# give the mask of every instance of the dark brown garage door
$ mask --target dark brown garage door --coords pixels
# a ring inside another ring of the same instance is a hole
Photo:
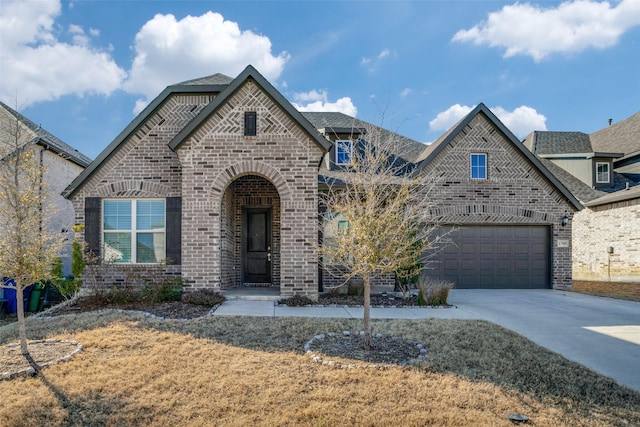
[[[434,277],[454,282],[456,288],[468,289],[473,288],[525,289],[549,287],[549,270],[550,256],[549,231],[547,226],[460,226],[455,228],[445,227],[444,231],[450,231],[447,237],[451,242],[433,258],[424,274]]]

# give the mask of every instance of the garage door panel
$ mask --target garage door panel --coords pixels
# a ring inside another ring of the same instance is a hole
[[[496,251],[495,245],[492,243],[482,243],[478,246],[480,246],[480,253],[483,254],[494,254]]]
[[[547,226],[510,226],[458,226],[451,233],[451,228],[445,228],[443,232],[449,232],[452,243],[436,255],[438,262],[433,264],[433,269],[425,272],[426,275],[454,282],[457,288],[549,288],[550,255],[549,231]]]

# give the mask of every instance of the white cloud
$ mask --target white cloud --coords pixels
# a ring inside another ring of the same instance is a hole
[[[296,93],[294,95],[294,100],[298,102],[319,101],[326,101],[328,96],[327,92],[326,90],[318,91],[314,89],[308,92]]]
[[[22,2],[4,1],[0,13],[0,76],[0,98],[9,102],[19,101],[24,106],[43,101],[52,100],[71,93],[80,96],[94,93],[107,95],[119,88],[126,74],[115,62],[110,55],[99,49],[90,47],[90,40],[79,25],[71,25],[68,30],[73,36],[73,43],[67,43],[60,41],[55,31],[55,21],[62,11],[59,0],[44,0],[36,2]]]
[[[302,112],[340,112],[354,117],[357,116],[357,109],[350,97],[343,97],[334,102],[328,102],[328,95],[326,90],[319,91],[315,90],[312,90],[308,92],[298,93],[294,94],[294,101],[292,104],[295,108]],[[299,104],[298,102],[306,102],[306,105]]]
[[[155,96],[168,85],[182,81],[219,72],[235,77],[248,64],[252,64],[271,82],[279,77],[289,57],[287,52],[271,55],[271,43],[268,37],[249,31],[242,31],[235,22],[225,20],[220,14],[209,12],[197,17],[188,16],[178,21],[173,15],[157,15],[141,27],[135,38],[133,62],[129,73],[117,64],[111,54],[113,46],[97,48],[93,40],[101,34],[97,28],[86,29],[72,22],[63,34],[71,41],[61,40],[62,28],[57,22],[61,12],[60,0],[43,0],[36,2],[3,0],[0,17],[0,99],[14,103],[16,95],[24,106],[43,101],[54,100],[68,94],[80,96],[90,94],[109,95],[119,88],[145,97],[136,102],[135,112],[139,112]]]
[[[523,105],[514,109],[513,111],[509,111],[499,106],[489,108],[507,128],[517,136],[521,138],[536,130],[542,131],[547,130],[546,123],[546,117],[531,107]],[[470,106],[455,104],[437,115],[436,118],[429,122],[430,131],[445,131],[449,129],[461,119],[467,115],[476,106]]]
[[[363,57],[361,60],[361,65],[370,65],[373,61],[376,66],[379,62],[393,54],[393,55],[397,56],[395,53],[386,48],[384,48],[377,54],[375,58],[367,57]]]
[[[390,53],[389,49],[384,48],[378,55],[378,59],[382,59],[390,55],[391,51]]]
[[[272,45],[269,38],[248,30],[242,31],[236,22],[225,20],[221,14],[208,12],[200,16],[188,16],[178,21],[172,14],[157,14],[140,29],[135,38],[135,55],[129,79],[124,86],[128,92],[144,94],[149,101],[168,85],[201,76],[211,75],[218,72],[234,77],[244,69],[247,64],[251,64],[270,81],[278,78],[290,56],[286,51],[274,56],[271,52]]]
[[[405,88],[401,91],[400,95],[401,97],[405,97],[409,95],[412,91],[413,90],[409,88]]]
[[[508,111],[499,106],[491,108],[491,110],[503,123],[503,124],[517,136],[522,138],[535,130],[543,131],[547,130],[546,123],[547,118],[543,115],[537,112],[534,108],[524,105],[514,109],[513,111]]]
[[[623,0],[614,7],[608,2],[599,2],[591,0],[565,1],[554,8],[544,8],[528,3],[517,3],[505,6],[500,11],[489,13],[487,20],[467,30],[460,30],[453,37],[452,41],[471,42],[477,45],[485,44],[494,47],[505,48],[504,56],[529,55],[537,62],[554,53],[576,53],[591,48],[603,49],[615,45],[623,33],[640,24],[640,0]]]
[[[435,131],[445,131],[452,127],[454,124],[470,112],[474,107],[463,106],[459,104],[455,104],[450,107],[446,110],[438,114],[435,119],[431,120],[429,123],[430,130]]]

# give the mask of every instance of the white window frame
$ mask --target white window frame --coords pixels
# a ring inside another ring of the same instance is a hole
[[[131,260],[127,262],[109,261],[122,265],[154,265],[161,264],[166,258],[167,245],[166,242],[166,226],[167,224],[166,199],[162,198],[107,198],[102,200],[101,213],[101,245],[104,257],[106,254],[105,233],[127,233],[131,235]],[[160,229],[144,230],[138,230],[137,225],[137,209],[138,201],[162,201],[164,204],[164,228]],[[110,230],[105,230],[104,225],[105,203],[109,201],[127,201],[131,203],[131,230],[120,229]],[[138,233],[145,234],[162,234],[164,237],[164,256],[159,259],[155,262],[137,262],[137,237]]]
[[[347,165],[351,164],[352,160],[353,148],[353,142],[350,140],[335,140],[335,163],[338,165]],[[347,161],[340,161],[340,149],[341,145],[348,145],[348,157]]]
[[[606,162],[596,162],[596,166],[595,170],[596,174],[596,183],[610,183],[611,181],[610,163]],[[606,167],[606,180],[601,180],[599,179],[600,171],[599,173],[599,168],[601,165]]]
[[[488,157],[487,153],[470,153],[469,159],[470,173],[470,179],[475,180],[486,180],[488,176]],[[484,159],[484,176],[482,177],[474,177],[474,168],[478,169],[478,166],[474,166],[473,164],[473,160],[474,156],[482,156]]]

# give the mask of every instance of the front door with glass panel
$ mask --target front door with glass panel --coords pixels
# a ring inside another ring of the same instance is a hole
[[[243,268],[243,283],[250,284],[270,284],[272,280],[271,270],[271,256],[272,244],[271,221],[271,208],[243,208],[243,234],[242,238],[243,242],[242,252]]]

